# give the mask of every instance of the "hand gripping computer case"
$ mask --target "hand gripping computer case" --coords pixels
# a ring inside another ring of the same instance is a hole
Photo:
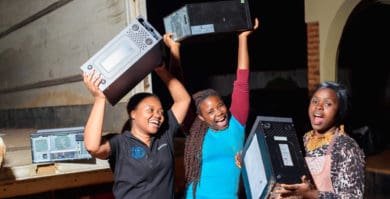
[[[277,195],[272,192],[277,188],[279,183],[292,184],[301,183],[301,177],[304,175],[311,179],[309,171],[303,156],[292,119],[284,117],[277,117],[257,116],[256,120],[247,139],[242,156],[242,164],[243,180],[246,193],[248,199],[265,199],[277,198]]]
[[[248,0],[223,0],[219,1],[215,1],[196,3],[187,4],[163,18],[165,32],[173,32],[173,40],[180,41],[188,37],[203,35],[208,35],[218,33],[223,33],[247,30],[252,28],[252,24]]]
[[[99,87],[104,93],[111,105],[114,105],[123,97],[157,66],[162,62],[162,45],[161,43],[162,37],[151,24],[146,21],[142,16],[139,16],[134,20],[111,40],[101,49],[80,67],[82,71],[87,72],[94,70],[100,73],[103,77],[102,81]]]

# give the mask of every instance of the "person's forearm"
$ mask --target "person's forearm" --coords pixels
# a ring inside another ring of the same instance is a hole
[[[177,79],[172,76],[167,70],[163,69],[163,70],[156,71],[159,76],[165,84],[167,87],[171,95],[174,102],[172,106],[172,110],[178,122],[181,123],[184,119],[188,109],[189,103],[190,105],[191,98],[187,91],[181,82]]]
[[[189,97],[190,98],[186,90],[180,81],[172,76],[167,70],[160,70],[162,71],[158,71],[157,73],[163,82],[164,82],[168,89],[172,97],[174,102],[186,101]]]
[[[239,36],[238,41],[239,39],[238,50],[238,58],[237,69],[249,69],[249,58],[248,47],[247,40],[248,40],[246,36]]]
[[[98,151],[100,146],[102,133],[103,119],[104,119],[105,99],[103,98],[95,98],[95,100],[91,111],[85,127],[84,134],[84,139],[86,150],[88,151],[93,155]]]
[[[182,70],[180,58],[180,50],[177,48],[172,48],[171,51],[170,59],[169,72],[175,76],[178,79],[182,82],[184,82],[183,70]]]

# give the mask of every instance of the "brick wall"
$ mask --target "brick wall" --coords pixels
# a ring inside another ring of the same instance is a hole
[[[315,87],[320,81],[320,63],[319,56],[320,58],[319,49],[319,26],[318,22],[309,22],[311,23],[307,23],[307,43],[308,57],[307,55],[308,63],[308,89],[309,93],[311,93]]]

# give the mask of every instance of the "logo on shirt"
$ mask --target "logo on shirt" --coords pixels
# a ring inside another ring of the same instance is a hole
[[[167,146],[167,144],[165,143],[163,144],[158,147],[158,151],[162,148]]]
[[[146,153],[144,148],[139,146],[134,146],[136,147],[132,147],[130,150],[130,156],[135,159],[140,159],[144,157],[145,157],[145,155]]]

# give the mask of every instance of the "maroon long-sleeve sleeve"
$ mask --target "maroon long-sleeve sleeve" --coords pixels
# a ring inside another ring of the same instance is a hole
[[[249,70],[244,70],[238,69],[236,73],[236,79],[233,84],[233,87],[231,105],[230,110],[232,114],[241,124],[245,126],[246,123],[248,118],[249,112]]]

